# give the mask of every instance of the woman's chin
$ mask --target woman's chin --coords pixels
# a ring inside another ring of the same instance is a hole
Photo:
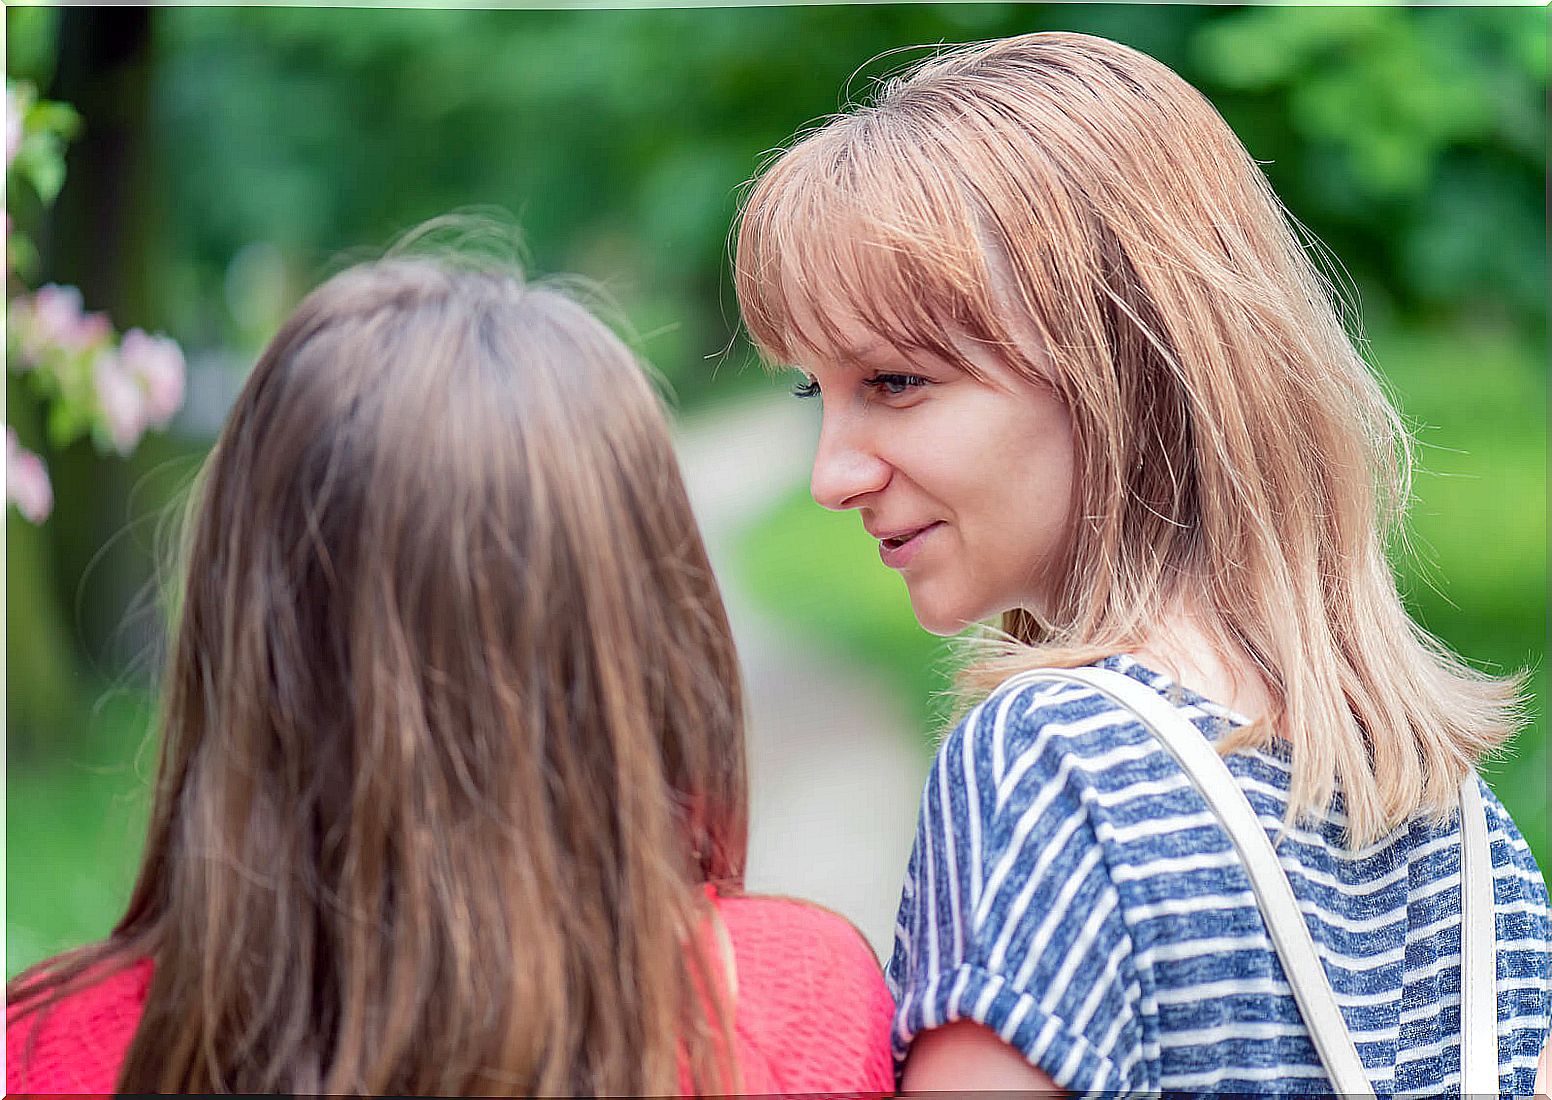
[[[917,598],[913,593],[911,602],[914,616],[922,629],[931,634],[941,637],[951,637],[963,631],[977,620],[972,617],[966,618],[964,609],[923,598]]]

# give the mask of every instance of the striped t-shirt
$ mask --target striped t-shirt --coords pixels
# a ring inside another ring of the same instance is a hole
[[[900,1059],[915,1034],[958,1019],[973,1020],[993,1030],[1067,1090],[1313,1091],[1329,1087],[1231,842],[1186,774],[1141,722],[1091,687],[1013,681],[968,714],[941,746],[925,790],[887,978],[898,1004],[892,1042]],[[1287,742],[1268,750],[1232,754],[1227,763],[1277,846],[1352,1037],[1377,1092],[1437,1092],[1460,1089],[1460,823],[1419,820],[1360,850],[1343,849],[1341,795],[1319,820],[1281,832],[1289,783]],[[1527,845],[1502,805],[1485,787],[1496,901],[1498,1038],[1501,1091],[1529,1095],[1549,1020],[1549,912],[1546,886]],[[1238,720],[1230,712],[1123,656],[1099,662],[1155,688],[1211,739]]]

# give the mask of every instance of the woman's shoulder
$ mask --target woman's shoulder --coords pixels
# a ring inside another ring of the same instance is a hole
[[[1544,942],[1552,940],[1552,904],[1544,874],[1531,848],[1507,808],[1487,784],[1479,779],[1478,783],[1484,802],[1499,905],[1509,904],[1513,911],[1514,922],[1530,935],[1536,935]]]
[[[842,915],[809,901],[781,896],[742,895],[716,898],[717,909],[729,931],[741,973],[740,990],[745,965],[767,965],[795,975],[805,971],[833,975],[838,980],[855,980],[867,985],[881,974],[876,957],[861,932]]]
[[[860,932],[846,918],[815,904],[790,897],[755,896],[718,897],[715,904],[732,940],[737,976],[737,1027],[745,1042],[754,1045],[769,1061],[776,1081],[784,1091],[892,1091],[894,1082],[889,1036],[894,1007],[874,952]]]
[[[152,975],[152,961],[143,958],[55,999],[48,995],[7,1005],[6,1052],[6,1092],[50,1092],[111,1093],[116,1085],[119,1069],[138,1026]]]
[[[1031,668],[1010,675],[988,693],[984,699],[965,716],[979,721],[1009,723],[1018,728],[1025,728],[1055,721],[1079,721],[1092,718],[1100,713],[1118,711],[1117,706],[1095,686],[1063,677],[1063,672],[1081,675],[1090,668],[1121,670],[1138,667],[1117,658],[1108,658],[1094,665],[1070,669]]]
[[[986,812],[1002,809],[1023,790],[1031,793],[1048,792],[1052,786],[1088,786],[1090,777],[1151,754],[1158,746],[1132,713],[1093,685],[1053,677],[1047,670],[1036,669],[1010,676],[960,719],[940,743],[930,782],[967,790],[966,805],[978,805]],[[1154,688],[1145,668],[1121,656],[1100,661],[1096,667],[1124,673]]]

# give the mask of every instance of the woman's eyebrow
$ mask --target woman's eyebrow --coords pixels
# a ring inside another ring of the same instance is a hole
[[[880,340],[874,340],[855,346],[837,348],[837,354],[856,359],[862,359],[875,356],[882,352],[886,352],[895,350],[888,343]]]
[[[918,357],[904,351],[885,339],[875,338],[853,345],[833,344],[821,349],[813,349],[813,359],[823,364],[842,369],[871,370],[896,370],[913,365]],[[807,371],[805,366],[796,363],[788,365],[794,370]]]
[[[886,341],[877,340],[850,347],[838,347],[831,352],[830,359],[840,365],[874,369],[881,369],[897,367],[902,359],[909,360],[900,350]]]
[[[820,351],[816,350],[803,362],[788,362],[778,369],[794,371],[806,375],[812,373],[814,364],[839,370],[858,369],[877,369],[875,364],[869,361],[890,350],[887,344],[878,343],[865,345],[859,348],[841,347],[830,347]]]

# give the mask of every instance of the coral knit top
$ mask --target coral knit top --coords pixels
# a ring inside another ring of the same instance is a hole
[[[887,1093],[895,1089],[889,1039],[893,1005],[871,948],[845,919],[815,906],[779,898],[736,897],[714,899],[730,938],[737,974],[734,1035],[744,1093]],[[44,1012],[7,1010],[6,1093],[113,1093],[124,1057],[138,1025],[152,975],[149,958],[63,999]]]

